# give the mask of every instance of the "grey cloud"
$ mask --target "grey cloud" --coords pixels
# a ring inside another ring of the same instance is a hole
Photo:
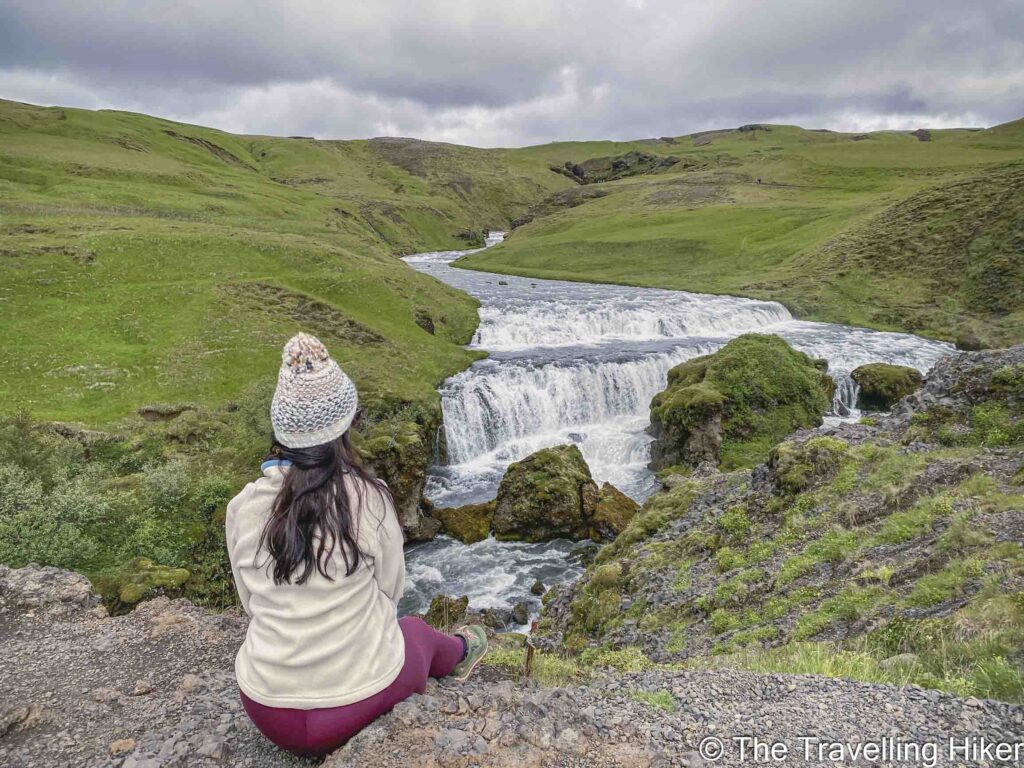
[[[798,120],[812,127],[847,129],[965,121],[995,124],[1024,114],[1024,17],[1016,0],[917,4],[861,0],[752,3],[747,0],[706,2],[598,0],[506,0],[503,4],[449,0],[358,3],[252,1],[243,3],[111,1],[100,5],[63,0],[10,0],[0,7],[0,97],[93,107],[108,106],[166,115],[238,131],[347,137],[394,133],[492,146],[581,138],[637,138],[768,120]]]

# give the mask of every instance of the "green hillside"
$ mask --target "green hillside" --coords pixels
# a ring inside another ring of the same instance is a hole
[[[235,135],[140,115],[40,107],[0,101],[0,317],[7,340],[0,348],[0,564],[36,562],[84,571],[118,611],[157,589],[221,606],[234,600],[223,540],[225,504],[251,476],[268,444],[268,403],[285,339],[300,329],[319,334],[357,384],[364,407],[356,436],[364,455],[393,489],[407,531],[416,531],[425,472],[440,416],[436,386],[476,357],[463,348],[477,324],[476,301],[407,267],[398,253],[482,245],[482,229],[508,226],[526,207],[575,182],[551,172],[542,158],[402,139],[340,142]]]
[[[414,272],[394,257],[396,253],[469,246],[480,240],[482,228],[505,226],[528,205],[573,182],[549,171],[543,162],[509,153],[398,139],[347,142],[241,136],[134,114],[39,107],[0,101],[0,317],[9,341],[0,352],[0,394],[6,411],[24,408],[39,416],[103,425],[152,402],[224,403],[257,378],[273,376],[280,344],[300,326],[319,332],[368,396],[401,401],[433,399],[436,384],[472,359],[456,345],[467,340],[477,320],[473,300]]]
[[[577,186],[558,192],[528,212],[505,245],[461,260],[461,266],[529,276],[612,282],[779,299],[801,317],[915,332],[960,342],[964,346],[1003,345],[1024,340],[1024,120],[989,129],[846,134],[773,125],[753,126],[643,142],[549,145],[522,150],[547,162]]]

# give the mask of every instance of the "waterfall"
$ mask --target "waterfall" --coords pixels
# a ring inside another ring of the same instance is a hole
[[[826,359],[837,385],[832,416],[855,419],[857,388],[849,373],[864,362],[881,361],[915,366],[924,373],[950,346],[916,337],[820,323],[796,321],[781,303],[658,289],[523,278],[453,268],[450,263],[465,252],[442,252],[408,257],[411,265],[479,298],[481,322],[470,346],[488,351],[493,356],[450,379],[441,387],[445,458],[428,477],[427,496],[442,506],[492,498],[507,466],[540,448],[567,442],[578,444],[596,479],[611,481],[636,499],[644,499],[656,485],[647,467],[650,439],[646,436],[650,399],[665,386],[667,370],[684,360],[713,351],[745,331],[776,333],[812,357]],[[487,244],[501,242],[502,233],[490,232]]]
[[[650,400],[665,387],[668,369],[692,357],[713,352],[737,335],[753,331],[777,334],[811,357],[826,359],[837,386],[833,404],[834,418],[856,418],[857,387],[849,373],[861,364],[878,361],[913,366],[925,373],[952,346],[907,335],[796,320],[777,302],[612,285],[588,284],[507,276],[454,268],[450,262],[467,252],[440,252],[407,257],[408,264],[480,299],[480,324],[471,345],[492,355],[446,381],[440,389],[444,422],[436,463],[428,475],[425,495],[439,506],[453,506],[492,499],[509,464],[545,447],[567,443],[578,445],[596,481],[607,481],[639,501],[656,491],[658,482],[648,468],[651,438],[647,434]],[[524,598],[536,610],[540,602],[528,592],[536,577],[548,583],[575,576],[580,568],[568,556],[571,544],[517,545],[487,540],[468,546],[443,537],[408,552],[410,588],[402,610],[423,610],[433,593],[469,594],[472,607],[509,606]],[[487,247],[500,243],[505,233],[487,232]]]
[[[657,339],[734,335],[763,329],[792,320],[790,313],[777,302],[738,301],[731,297],[709,297],[703,302],[688,300],[666,291],[648,291],[638,295],[613,295],[601,301],[571,304],[555,299],[481,307],[480,326],[473,340],[474,346],[494,351],[518,350],[541,347],[595,344],[610,341],[643,341]]]
[[[712,351],[717,345],[706,344],[681,347],[669,352],[642,356],[637,359],[598,362],[578,361],[537,364],[530,360],[490,360],[477,363],[469,370],[449,380],[441,391],[446,442],[450,464],[460,464],[532,435],[558,435],[573,427],[606,422],[621,417],[647,417],[651,398],[665,387],[668,369],[684,360]]]
[[[833,399],[833,413],[839,416],[848,416],[856,412],[856,406],[859,388],[848,372],[840,371],[832,371],[831,374],[836,383],[836,389]]]

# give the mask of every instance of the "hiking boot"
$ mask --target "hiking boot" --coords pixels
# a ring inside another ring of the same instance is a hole
[[[467,649],[465,657],[453,670],[449,676],[456,680],[463,681],[468,678],[476,665],[485,656],[487,649],[487,640],[484,628],[479,625],[468,625],[458,629],[455,633],[465,639]]]

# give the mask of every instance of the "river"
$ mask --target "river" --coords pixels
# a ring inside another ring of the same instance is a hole
[[[506,466],[543,447],[566,443],[578,444],[597,482],[609,481],[641,503],[658,486],[648,467],[650,438],[646,434],[651,398],[665,387],[668,370],[684,360],[716,350],[738,334],[755,331],[777,334],[813,357],[826,359],[838,386],[833,408],[825,423],[857,418],[856,386],[848,374],[859,365],[874,361],[912,366],[925,372],[953,346],[907,334],[887,333],[840,325],[795,320],[784,306],[775,302],[656,289],[514,277],[454,268],[450,263],[466,251],[419,254],[405,258],[409,265],[480,299],[480,325],[470,345],[490,354],[441,386],[447,463],[431,467],[425,495],[438,506],[454,506],[493,499]],[[408,585],[402,611],[421,611],[435,594],[469,595],[472,608],[507,608],[524,599],[536,610],[540,602],[528,591],[537,578],[548,584],[576,576],[581,569],[569,555],[575,544],[565,541],[537,544],[503,544],[490,539],[470,546],[441,537],[407,550]],[[502,233],[492,233],[487,246],[501,242]]]

